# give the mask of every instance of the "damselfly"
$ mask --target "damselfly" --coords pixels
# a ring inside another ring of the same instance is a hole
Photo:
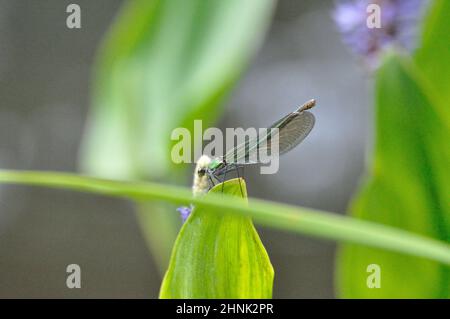
[[[195,195],[207,192],[209,188],[210,184],[214,185],[216,181],[224,183],[227,172],[235,170],[239,176],[239,167],[249,164],[255,164],[260,162],[256,153],[262,150],[270,152],[272,151],[273,140],[277,139],[279,156],[286,153],[302,142],[312,129],[315,122],[315,118],[313,114],[307,111],[315,105],[315,100],[312,99],[303,104],[295,111],[288,114],[270,126],[268,130],[263,135],[259,134],[258,136],[238,145],[228,152],[223,156],[212,159],[204,154],[198,161],[194,176],[193,191]]]

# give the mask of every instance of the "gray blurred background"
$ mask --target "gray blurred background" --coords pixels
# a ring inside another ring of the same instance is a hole
[[[330,16],[333,5],[332,1],[316,1],[280,0],[272,24],[263,45],[227,103],[220,127],[265,127],[310,98],[316,98],[319,104],[313,111],[316,116],[316,127],[302,145],[281,158],[280,171],[275,175],[258,175],[258,168],[245,170],[250,196],[343,213],[362,176],[370,122],[370,99],[369,80],[363,69],[342,44]],[[89,104],[89,88],[94,54],[102,37],[117,13],[122,1],[117,0],[75,1],[49,0],[44,1],[0,0],[0,168],[76,171],[78,149]],[[157,298],[161,279],[138,226],[132,204],[123,200],[50,189],[0,185],[0,297],[98,297]],[[257,227],[275,268],[274,298],[335,298],[333,276],[336,244],[329,242]],[[68,3],[80,4],[82,12],[82,28],[70,30],[65,26]],[[82,289],[66,288],[66,266],[72,263],[80,264],[82,272]]]

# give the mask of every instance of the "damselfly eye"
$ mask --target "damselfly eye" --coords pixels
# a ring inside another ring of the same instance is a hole
[[[205,175],[206,171],[206,169],[204,168],[198,170],[198,175],[201,177]]]

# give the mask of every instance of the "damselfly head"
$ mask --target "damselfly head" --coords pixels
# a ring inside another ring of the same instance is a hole
[[[197,174],[201,177],[203,177],[206,173],[206,168],[200,168],[197,172]]]
[[[203,174],[205,173],[211,162],[211,158],[210,157],[206,155],[202,155],[197,161],[196,172],[199,173],[203,172]]]
[[[202,155],[197,162],[196,168],[195,169],[193,185],[193,192],[194,196],[204,194],[208,191],[209,187],[207,172],[208,172],[208,168],[211,162],[211,158],[205,155]]]

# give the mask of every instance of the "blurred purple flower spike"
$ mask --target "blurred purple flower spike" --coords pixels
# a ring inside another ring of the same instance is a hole
[[[429,0],[342,0],[337,2],[333,17],[343,37],[343,42],[349,46],[354,53],[364,58],[371,68],[376,68],[379,63],[379,55],[382,50],[390,46],[396,46],[411,52],[416,46],[416,39],[424,9],[429,2]],[[380,14],[381,28],[369,28],[367,25],[367,19],[372,12],[367,12],[368,5],[375,4],[380,7]]]
[[[191,213],[193,209],[194,208],[192,204],[188,207],[184,206],[176,208],[178,209],[176,210],[180,213],[183,223],[185,222]]]

